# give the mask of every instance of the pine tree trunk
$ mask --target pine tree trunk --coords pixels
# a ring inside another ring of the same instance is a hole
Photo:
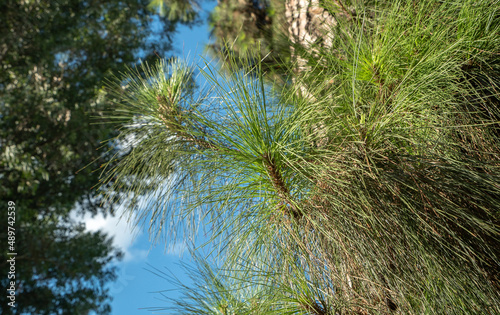
[[[291,51],[292,57],[297,63],[298,71],[303,71],[306,63],[305,59],[299,56],[295,52],[295,46],[300,46],[306,49],[315,48],[312,46],[319,45],[322,47],[331,47],[332,43],[332,35],[330,28],[336,24],[334,17],[328,11],[321,7],[318,0],[288,0],[286,3],[285,14],[287,19],[289,36],[292,43]]]
[[[296,49],[298,47],[313,53],[314,55],[318,53],[318,48],[330,48],[332,45],[332,36],[331,27],[335,26],[337,22],[333,16],[319,4],[319,0],[287,0],[285,4],[285,14],[288,24],[288,33],[291,43],[290,49],[292,60],[295,64],[295,70],[297,75],[308,70],[307,61]],[[300,93],[307,98],[314,99],[305,86],[300,86]],[[336,1],[331,2],[336,5]]]

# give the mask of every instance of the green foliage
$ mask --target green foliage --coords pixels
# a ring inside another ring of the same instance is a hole
[[[105,76],[135,61],[138,49],[146,47],[147,26],[150,18],[143,7],[144,3],[140,1],[127,3],[103,1],[90,4],[78,1],[40,2],[25,2],[12,1],[2,3],[2,11],[5,18],[0,30],[4,40],[1,57],[3,70],[0,75],[1,117],[0,128],[2,145],[0,164],[2,183],[0,190],[2,196],[20,201],[25,209],[36,209],[37,214],[49,207],[66,212],[76,201],[93,203],[86,209],[95,212],[100,200],[91,201],[87,197],[99,174],[91,174],[91,167],[75,174],[90,162],[102,163],[106,158],[96,151],[103,139],[109,138],[113,131],[109,126],[97,125],[94,117],[102,116],[103,100],[100,85]],[[165,23],[166,30],[172,30],[170,23]]]
[[[167,17],[168,20],[173,22],[192,23],[197,19],[198,15],[199,7],[198,3],[194,0],[152,0],[147,7],[151,10],[156,11],[163,17]]]
[[[11,301],[3,297],[0,309],[3,314],[85,314],[91,311],[101,314],[108,314],[112,311],[109,302],[109,290],[105,285],[110,282],[116,280],[117,274],[116,267],[111,266],[123,255],[112,247],[112,240],[100,232],[86,232],[84,226],[67,221],[54,223],[49,220],[40,220],[29,224],[25,222],[17,224],[16,233],[16,277],[15,281],[17,290],[16,301],[16,309],[7,305]],[[3,252],[1,257],[3,273],[7,276],[10,264],[6,261],[12,257]],[[7,289],[9,280],[6,276],[1,280],[2,286]],[[2,239],[7,239],[6,226],[5,231],[1,233]],[[2,215],[2,219],[7,221],[6,216]]]
[[[107,212],[111,207],[101,207],[101,199],[92,189],[100,174],[92,171],[109,158],[96,150],[104,144],[100,142],[114,135],[115,131],[108,125],[96,124],[102,116],[105,100],[101,85],[105,77],[135,62],[140,55],[150,58],[153,53],[148,38],[150,34],[149,27],[152,17],[147,10],[147,1],[79,1],[73,0],[51,1],[7,1],[0,2],[2,14],[0,56],[0,201],[5,208],[9,200],[16,203],[16,229],[18,252],[17,270],[18,306],[16,315],[24,311],[39,314],[81,314],[92,309],[101,314],[109,313],[109,293],[104,288],[105,283],[114,279],[115,269],[107,267],[108,257],[118,256],[103,235],[85,233],[78,227],[67,223],[71,209],[84,213]],[[162,52],[170,48],[169,36],[176,25],[165,20],[160,20],[163,29],[157,33],[164,43],[155,48]],[[6,210],[0,220],[2,239],[6,240],[7,227]],[[1,297],[2,314],[7,314],[7,295]],[[3,262],[7,251],[7,242],[2,242],[1,254]],[[72,268],[76,274],[60,272],[65,268]],[[3,277],[2,288],[7,279]]]
[[[188,78],[176,73],[192,73],[179,66],[161,63],[145,74],[129,73],[130,87],[117,95],[116,118],[130,121],[120,136],[126,154],[110,164],[104,183],[119,178],[115,185],[127,184],[129,195],[146,195],[151,204],[151,213],[139,213],[154,235],[167,231],[192,240],[200,223],[207,228],[217,264],[216,268],[197,256],[198,267],[187,271],[197,279],[193,288],[180,284],[186,294],[169,309],[178,314],[377,314],[398,313],[475,314],[500,312],[499,278],[500,190],[499,96],[500,15],[494,0],[457,2],[429,0],[349,4],[350,15],[340,14],[333,29],[332,46],[295,47],[297,55],[307,61],[302,70],[283,84],[264,84],[262,65],[251,58],[241,60],[231,55],[225,60],[234,71],[225,76],[208,63],[202,70],[213,89],[194,95],[172,98]]]
[[[205,48],[213,56],[223,60],[230,55],[237,56],[235,60],[250,55],[256,59],[266,59],[262,66],[267,70],[276,70],[281,73],[284,71],[281,63],[289,62],[289,46],[283,28],[285,24],[284,13],[284,3],[280,1],[223,0],[219,2],[209,16],[208,21],[211,28],[211,36],[214,41]],[[174,22],[179,22],[190,25],[198,22],[201,9],[198,1],[192,0],[152,0],[148,6],[150,10],[154,11]]]
[[[249,56],[254,57],[253,64],[258,60],[266,59],[262,64],[265,71],[274,70],[283,73],[282,66],[290,60],[289,44],[286,35],[284,13],[284,1],[249,1],[225,0],[220,2],[210,14],[209,21],[212,37],[215,41],[206,47],[210,54],[223,60],[230,55],[236,60],[241,59],[243,60]],[[245,65],[237,63],[240,68]]]
[[[276,99],[266,93],[263,86],[252,74],[241,72],[226,80],[214,80],[210,82],[215,88],[199,94],[188,93],[185,88],[191,86],[192,72],[175,62],[171,65],[160,62],[152,68],[145,64],[141,71],[133,70],[126,75],[129,79],[124,91],[116,93],[121,100],[111,118],[121,122],[126,121],[117,143],[126,143],[122,150],[120,161],[106,173],[102,181],[106,186],[109,181],[117,191],[122,187],[127,187],[127,191],[117,197],[131,198],[131,205],[135,206],[134,198],[147,193],[152,201],[151,214],[140,214],[142,222],[148,222],[151,231],[158,233],[165,229],[164,224],[180,215],[189,223],[200,215],[196,209],[201,206],[209,208],[210,217],[205,219],[220,227],[221,232],[236,218],[249,222],[246,211],[242,213],[240,207],[249,207],[269,214],[269,201],[279,207],[279,203],[285,202],[284,208],[293,207],[293,195],[302,192],[288,189],[297,180],[292,176],[284,183],[281,169],[285,163],[283,153],[290,144],[300,140],[298,133],[287,130],[288,121],[297,119],[295,115],[288,117],[289,109],[286,103],[278,108],[271,106]],[[181,232],[185,225],[181,223],[168,228],[169,233]],[[228,221],[223,220],[233,216],[225,211],[228,207],[238,214]],[[213,69],[208,68],[206,74],[211,81],[214,76]],[[274,200],[269,200],[269,189],[274,191]],[[244,195],[240,198],[240,193],[251,194],[251,201]],[[246,224],[249,229],[257,222]]]

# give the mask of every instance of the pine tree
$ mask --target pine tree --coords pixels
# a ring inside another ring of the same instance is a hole
[[[139,212],[140,222],[147,224],[154,235],[192,238],[201,224],[213,243],[213,265],[195,253],[199,269],[187,269],[195,280],[193,288],[180,283],[185,295],[166,308],[181,314],[387,314],[499,312],[499,220],[500,198],[498,80],[500,72],[498,65],[500,19],[493,1],[459,3],[429,0],[359,5],[354,8],[357,17],[331,26],[331,46],[319,44],[297,52],[308,64],[308,71],[292,72],[286,83],[264,83],[262,67],[252,59],[227,59],[233,69],[248,65],[225,76],[208,64],[202,71],[213,88],[201,93],[183,93],[181,87],[191,80],[189,67],[163,62],[128,74],[129,88],[118,94],[117,119],[129,121],[120,138],[129,142],[122,160],[110,166],[103,180],[132,184],[125,196],[149,196],[148,212]],[[168,115],[164,101],[171,99]],[[305,88],[309,95],[297,92]]]

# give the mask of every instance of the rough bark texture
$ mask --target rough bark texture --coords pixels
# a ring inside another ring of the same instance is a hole
[[[332,43],[332,35],[330,28],[336,24],[334,17],[320,5],[319,0],[287,0],[285,12],[288,23],[288,30],[292,45],[291,49],[292,57],[297,63],[297,70],[302,71],[306,69],[306,60],[295,54],[295,44],[307,49],[319,44],[323,47],[331,47]]]

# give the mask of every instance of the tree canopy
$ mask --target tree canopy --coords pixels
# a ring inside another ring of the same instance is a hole
[[[109,313],[109,293],[105,288],[105,282],[115,279],[115,269],[107,264],[121,257],[104,234],[85,232],[79,225],[71,221],[70,212],[88,213],[107,212],[113,207],[101,205],[101,198],[93,189],[100,175],[95,170],[112,156],[113,151],[96,149],[109,146],[103,141],[114,136],[116,127],[101,123],[105,101],[102,88],[104,79],[136,63],[139,59],[158,58],[153,51],[158,51],[164,56],[171,46],[171,36],[175,30],[175,23],[155,16],[147,9],[148,1],[139,0],[131,1],[79,1],[73,0],[51,1],[21,1],[7,0],[0,3],[2,15],[0,26],[0,65],[0,199],[5,208],[9,200],[16,203],[16,279],[18,305],[16,309],[8,307],[5,294],[0,297],[2,314],[27,312],[41,314],[81,314],[92,310],[102,314]],[[2,240],[7,239],[7,213],[2,211],[0,226]],[[6,262],[7,243],[2,241],[2,260]],[[150,25],[154,22],[162,27],[153,35]],[[9,280],[2,276],[2,288]]]
[[[284,1],[224,0],[218,2],[218,4],[209,16],[209,24],[211,27],[211,34],[213,41],[207,48],[210,53],[223,59],[229,54],[233,54],[242,57],[250,51],[255,58],[264,59],[262,65],[274,69],[284,63],[290,62],[290,55],[288,37],[286,33],[285,5]]]
[[[29,208],[44,211],[45,206],[68,208],[78,199],[83,203],[91,188],[98,174],[92,174],[92,167],[82,171],[81,176],[75,176],[77,171],[96,159],[102,161],[100,152],[96,151],[103,139],[109,138],[112,132],[109,126],[94,123],[103,110],[103,99],[98,96],[105,76],[123,70],[125,66],[136,62],[139,54],[153,55],[153,48],[148,41],[150,34],[148,27],[152,17],[146,11],[146,1],[123,2],[119,1],[60,1],[56,2],[36,1],[30,2],[8,1],[2,3],[3,21],[0,31],[3,39],[1,59],[3,69],[1,76],[1,120],[2,157],[0,166],[2,170],[2,195],[15,197]],[[168,37],[174,29],[173,24],[163,20],[163,43],[157,48],[169,49]],[[93,202],[92,209],[99,203]]]
[[[28,224],[18,221],[16,232],[16,250],[18,254],[15,258],[17,295],[15,309],[6,304],[11,301],[3,297],[1,306],[2,314],[87,314],[91,311],[101,314],[108,314],[112,311],[109,302],[110,297],[107,284],[117,279],[117,270],[116,263],[123,255],[112,246],[112,240],[101,232],[87,232],[84,225],[76,225],[72,222],[53,222],[49,220],[41,220]],[[8,270],[9,264],[8,260],[12,257],[2,253],[2,271]],[[2,284],[7,284],[6,280],[2,280]]]

